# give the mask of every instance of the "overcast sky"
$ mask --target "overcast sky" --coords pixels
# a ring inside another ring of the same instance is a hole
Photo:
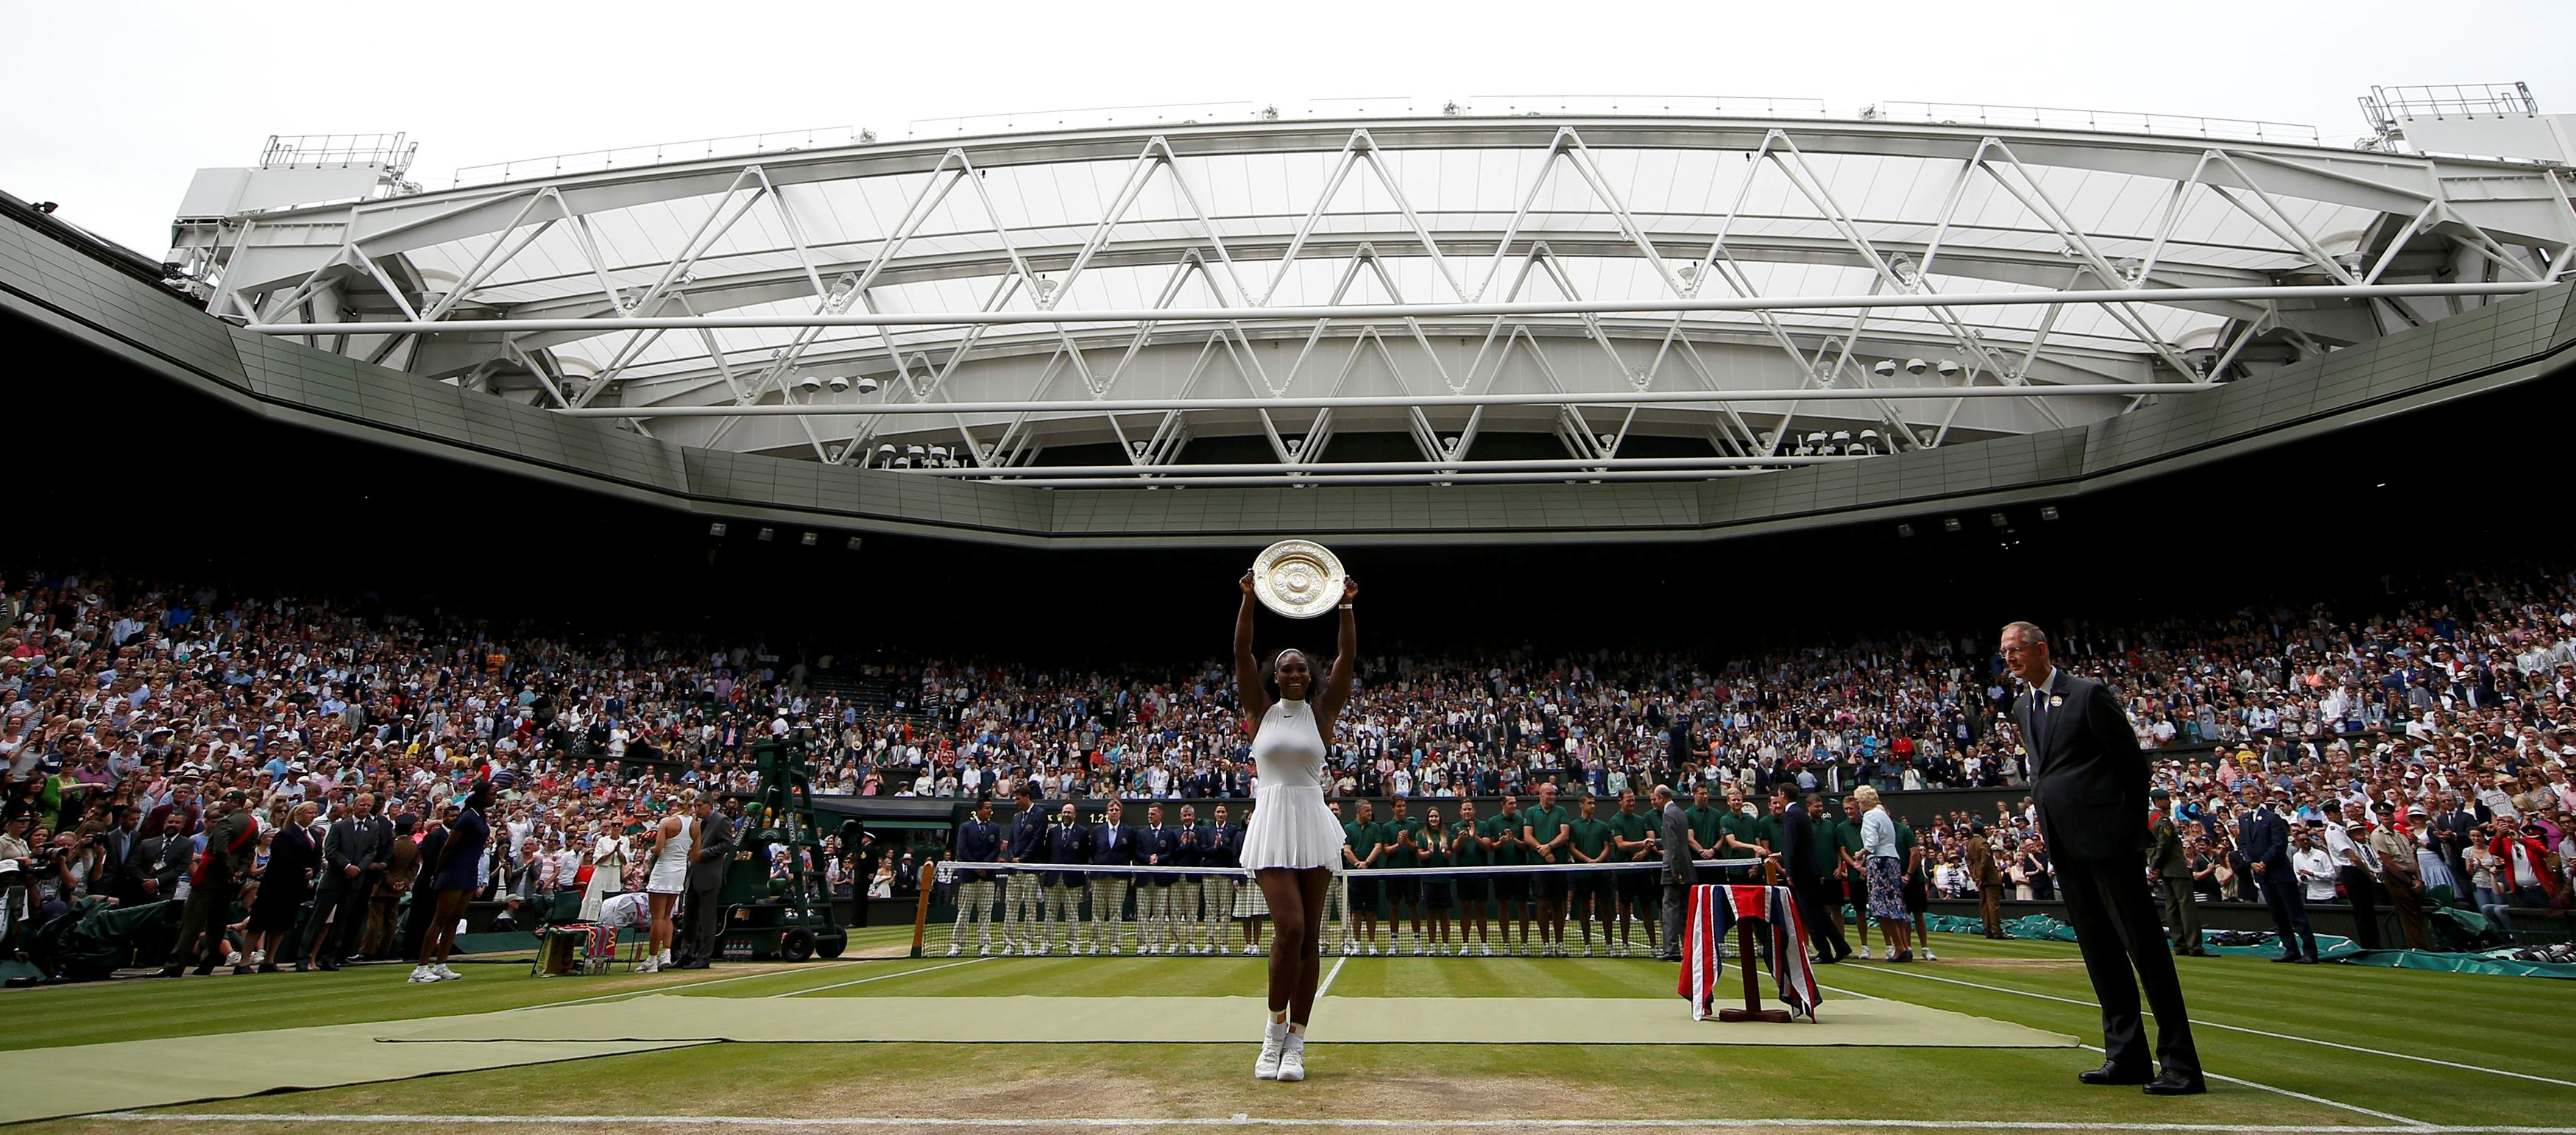
[[[608,147],[811,127],[866,126],[897,139],[918,119],[1021,110],[1215,100],[1292,103],[1344,96],[1410,96],[1427,104],[1494,94],[1762,95],[1822,99],[1837,117],[1882,100],[1974,102],[2204,115],[2310,124],[2341,145],[2366,130],[2354,100],[2372,85],[2528,81],[2544,111],[2576,111],[2576,2],[2023,4],[1727,3],[1091,3],[577,4],[553,0],[405,5],[364,2],[95,3],[11,4],[0,68],[17,109],[0,118],[0,190],[62,204],[59,215],[150,255],[166,248],[169,221],[196,167],[252,165],[268,134],[405,131],[420,145],[413,180],[441,188],[456,167]]]

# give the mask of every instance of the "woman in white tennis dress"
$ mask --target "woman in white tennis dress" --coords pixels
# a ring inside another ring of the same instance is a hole
[[[1243,596],[1235,631],[1237,697],[1253,730],[1252,751],[1257,788],[1241,854],[1241,865],[1252,872],[1274,923],[1264,1044],[1256,1066],[1256,1078],[1295,1081],[1304,1079],[1302,1045],[1320,971],[1318,943],[1328,879],[1341,861],[1344,833],[1324,802],[1324,780],[1330,725],[1349,701],[1357,646],[1352,612],[1356,582],[1346,576],[1339,604],[1338,646],[1332,669],[1319,692],[1304,652],[1292,648],[1280,651],[1264,675],[1253,653],[1254,577],[1248,572],[1239,580]]]
[[[670,964],[673,910],[686,887],[686,879],[698,825],[693,813],[695,792],[682,793],[680,807],[659,822],[645,889],[649,896],[651,925],[648,955],[637,971],[650,973]]]

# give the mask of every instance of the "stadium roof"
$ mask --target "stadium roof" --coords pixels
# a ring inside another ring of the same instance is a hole
[[[1649,472],[1773,458],[1842,459],[2078,425],[2456,313],[2492,292],[2539,286],[2567,268],[2576,228],[2559,170],[2242,137],[2203,121],[2199,134],[1793,117],[1464,114],[1363,121],[1182,123],[843,146],[614,168],[183,223],[179,243],[209,264],[209,309],[421,374],[573,412],[614,413],[664,441],[956,475],[1091,469],[1112,477],[1309,476],[1337,461],[1370,460],[1427,481],[1487,457]],[[864,412],[900,403],[975,404],[954,414]],[[1814,308],[1798,301],[1863,295],[1906,306]],[[1368,307],[1348,317],[1274,317],[1279,308]],[[2060,302],[2062,292],[2134,292],[2119,302]],[[977,313],[1042,313],[1066,322],[986,322]],[[1751,298],[1722,310],[1618,309]],[[790,407],[692,418],[693,407]],[[392,322],[430,334],[387,334],[351,324]],[[1974,386],[2013,396],[1939,396]],[[859,326],[870,315],[932,320]],[[1396,447],[1332,441],[1375,434]]]

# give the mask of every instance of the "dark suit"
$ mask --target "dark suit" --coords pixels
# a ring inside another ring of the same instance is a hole
[[[739,843],[732,823],[721,811],[713,811],[700,822],[686,875],[686,889],[673,962],[687,968],[703,968],[719,957],[723,922],[720,894]]]
[[[2057,670],[2045,690],[2024,690],[2012,712],[2031,756],[2033,796],[2046,846],[2057,873],[2064,902],[2102,1012],[2106,1055],[2123,1072],[2145,1073],[2151,1067],[2138,1006],[2141,987],[2158,1024],[2157,1056],[2167,1074],[2198,1082],[2201,1073],[2180,987],[2156,912],[2144,885],[2148,766],[2118,702],[2109,686]]]
[[[2289,856],[2288,828],[2286,821],[2266,808],[2257,808],[2238,819],[2237,844],[2248,865],[2264,864],[2263,873],[2246,872],[2258,881],[2259,889],[2274,921],[2285,955],[2316,957],[2318,950],[2304,908],[2304,892]]]
[[[327,968],[336,968],[340,960],[352,952],[362,927],[377,871],[381,871],[390,850],[391,828],[389,822],[374,816],[347,816],[331,824],[322,849],[323,860],[315,888],[314,907],[305,928],[301,954],[317,957]],[[356,866],[360,873],[353,879],[343,869]]]
[[[1681,937],[1686,919],[1690,888],[1697,882],[1696,867],[1690,848],[1688,818],[1679,801],[1667,801],[1660,818],[1660,842],[1662,858],[1658,876],[1663,888],[1662,916],[1665,949],[1672,958],[1681,957]]]
[[[156,836],[138,841],[132,854],[127,857],[120,880],[120,893],[132,893],[135,897],[124,901],[135,904],[169,900],[176,892],[177,884],[189,868],[189,836]],[[148,893],[143,884],[146,879],[154,881]]]
[[[2151,823],[2149,863],[2155,872],[2171,946],[2179,954],[2204,955],[2197,907],[2192,889],[2193,877],[2188,855],[2173,821],[2169,815],[2158,813]]]
[[[1841,896],[1829,890],[1836,882],[1817,869],[1816,842],[1821,836],[1803,801],[1790,804],[1783,813],[1781,855],[1797,912],[1821,958],[1838,961],[1851,953],[1848,943],[1839,926],[1826,915],[1827,902],[1841,902]]]

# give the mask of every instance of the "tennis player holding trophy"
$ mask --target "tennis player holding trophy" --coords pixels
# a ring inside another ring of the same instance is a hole
[[[1331,727],[1351,695],[1356,654],[1353,608],[1357,588],[1332,553],[1312,541],[1286,540],[1265,549],[1239,581],[1242,597],[1234,633],[1237,695],[1251,730],[1256,796],[1241,852],[1241,865],[1254,873],[1276,931],[1268,969],[1268,1018],[1256,1078],[1302,1081],[1305,1032],[1319,978],[1319,939],[1329,876],[1338,868],[1345,839],[1342,828],[1327,808],[1324,788]],[[1337,653],[1319,694],[1306,653],[1293,647],[1279,651],[1263,669],[1253,650],[1255,600],[1292,618],[1311,618],[1333,609],[1339,617]]]

